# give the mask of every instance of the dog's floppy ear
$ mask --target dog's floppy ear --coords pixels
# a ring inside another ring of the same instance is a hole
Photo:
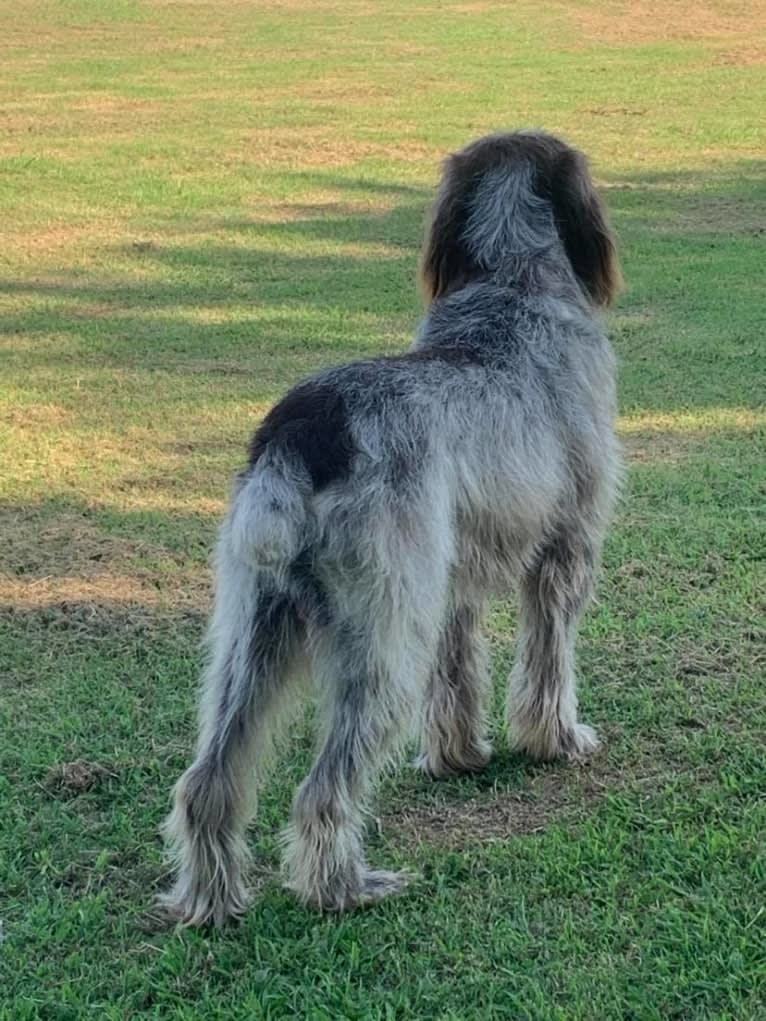
[[[609,305],[621,285],[621,276],[614,239],[608,221],[604,205],[594,187],[586,160],[579,151],[567,147],[555,158],[550,181],[550,193],[557,229],[576,275],[596,305]]]
[[[426,300],[431,301],[464,284],[476,274],[477,266],[465,242],[464,237],[468,213],[467,190],[457,157],[453,156],[446,161],[444,177],[433,209],[431,223],[427,230],[420,268],[422,289]]]

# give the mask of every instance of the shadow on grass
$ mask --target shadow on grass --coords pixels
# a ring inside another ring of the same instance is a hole
[[[243,218],[209,219],[189,226],[198,239],[126,243],[102,252],[107,273],[101,276],[63,271],[51,280],[6,280],[0,289],[15,307],[0,317],[0,330],[17,338],[56,337],[56,345],[30,346],[15,361],[25,369],[62,370],[62,379],[79,368],[106,371],[119,368],[217,376],[241,392],[244,383],[257,390],[262,373],[270,393],[319,365],[405,346],[419,314],[415,275],[429,189],[328,177],[325,182],[350,195],[348,203],[285,206],[283,223]],[[757,353],[758,272],[763,256],[765,206],[759,188],[761,162],[750,161],[709,171],[625,176],[608,182],[607,195],[620,238],[628,286],[610,323],[623,364],[623,396],[626,406],[661,409],[760,403],[751,374],[741,374],[741,360]],[[359,193],[379,193],[395,204],[379,213],[353,205]]]

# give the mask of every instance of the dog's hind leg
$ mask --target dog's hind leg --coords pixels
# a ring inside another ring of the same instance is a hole
[[[343,911],[377,900],[402,888],[407,878],[402,874],[369,869],[363,852],[364,808],[378,773],[390,758],[403,738],[407,710],[412,708],[401,679],[381,649],[372,649],[369,632],[355,633],[355,626],[339,626],[317,643],[314,655],[318,683],[326,690],[323,711],[324,735],[316,762],[295,795],[291,823],[285,834],[287,885],[305,903],[321,909]]]
[[[585,757],[599,746],[593,728],[578,722],[575,671],[575,643],[579,618],[590,598],[596,554],[591,539],[578,529],[562,529],[541,551],[534,565],[521,580],[521,627],[515,664],[511,676],[508,704],[508,722],[512,747],[524,751],[537,760],[549,760],[560,756]]]
[[[173,888],[160,898],[164,906],[185,925],[220,924],[228,917],[242,914],[248,901],[244,873],[248,860],[243,832],[255,809],[255,773],[272,743],[274,725],[287,696],[293,663],[300,645],[300,623],[289,593],[270,575],[260,573],[233,554],[225,531],[219,545],[216,602],[211,628],[212,654],[200,708],[200,731],[196,759],[176,785],[174,809],[163,827],[172,853],[176,876]]]
[[[445,604],[447,568],[435,552],[418,563],[412,553],[400,571],[375,571],[376,589],[347,593],[335,619],[311,636],[312,661],[322,700],[322,733],[319,753],[309,774],[295,794],[291,823],[285,834],[287,884],[303,902],[324,910],[342,911],[370,903],[402,889],[408,874],[371,869],[366,862],[363,846],[365,811],[374,784],[382,768],[394,759],[417,722],[428,675],[434,659]],[[400,565],[408,558],[393,555]]]
[[[482,613],[479,606],[464,605],[453,608],[447,615],[441,636],[436,661],[430,677],[427,691],[421,754],[415,764],[430,776],[439,777],[481,770],[490,760],[491,747],[486,737],[486,701],[489,683],[489,674],[486,648],[481,629]]]

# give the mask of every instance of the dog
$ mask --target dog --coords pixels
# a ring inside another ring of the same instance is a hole
[[[165,831],[173,855],[175,883],[162,902],[184,924],[222,923],[247,908],[245,827],[255,815],[255,790],[280,723],[311,675],[319,701],[320,736],[315,762],[296,793],[285,841],[286,884],[306,905],[341,913],[402,890],[409,874],[370,868],[363,849],[365,815],[377,776],[397,756],[416,722],[422,732],[418,766],[433,778],[482,769],[491,756],[485,723],[489,676],[481,623],[488,597],[519,591],[520,631],[509,687],[507,718],[511,746],[537,760],[587,757],[597,748],[597,736],[577,715],[574,652],[578,621],[589,600],[621,468],[615,433],[615,361],[599,317],[618,289],[620,274],[614,238],[582,153],[549,133],[528,130],[483,137],[447,159],[423,252],[421,274],[428,307],[410,351],[329,369],[296,386],[269,412],[252,439],[247,468],[238,476],[217,547],[217,583],[195,761],[179,781]]]

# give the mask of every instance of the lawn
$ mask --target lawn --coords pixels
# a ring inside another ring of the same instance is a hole
[[[2,6],[0,105],[0,1019],[305,1019],[309,1021],[516,1021],[749,1021],[766,1018],[766,536],[765,179],[766,11],[761,3],[666,0],[486,3],[372,0],[177,0],[19,0]],[[500,708],[513,648],[514,604],[497,604],[489,622],[496,682],[495,759],[482,777],[432,784],[404,766],[385,780],[370,838],[372,860],[417,868],[420,877],[405,896],[343,919],[307,914],[278,885],[278,832],[311,753],[310,725],[298,724],[251,833],[259,892],[243,923],[220,932],[174,931],[154,911],[153,896],[166,882],[158,827],[193,744],[199,645],[211,599],[209,556],[230,480],[258,418],[291,383],[320,366],[407,346],[421,311],[415,278],[422,224],[444,154],[485,131],[522,124],[561,132],[589,153],[618,231],[627,286],[608,322],[621,362],[620,427],[629,469],[595,605],[586,618],[579,651],[583,716],[602,730],[605,749],[586,766],[536,766],[505,751]]]

